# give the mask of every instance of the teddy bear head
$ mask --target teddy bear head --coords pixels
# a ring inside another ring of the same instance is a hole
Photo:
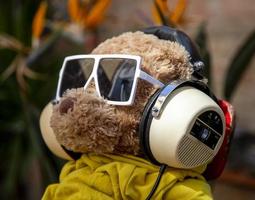
[[[145,80],[138,79],[137,87],[133,104],[126,106],[114,105],[108,104],[104,98],[100,97],[96,91],[94,80],[90,82],[87,88],[75,88],[66,90],[56,105],[54,105],[50,123],[58,142],[65,148],[74,152],[87,153],[87,152],[124,154],[141,155],[143,154],[139,145],[139,137],[138,133],[140,121],[146,104],[150,98],[159,88]],[[176,79],[190,79],[194,70],[190,62],[190,55],[183,46],[176,42],[161,39],[151,34],[146,34],[140,31],[135,32],[127,32],[116,37],[106,40],[93,50],[90,54],[121,54],[136,55],[141,57],[141,70],[147,73],[164,84]]]

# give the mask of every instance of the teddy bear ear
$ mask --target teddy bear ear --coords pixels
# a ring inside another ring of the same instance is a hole
[[[188,35],[181,31],[167,26],[153,26],[155,27],[150,27],[143,30],[144,33],[148,34],[152,34],[159,38],[159,39],[168,40],[174,42],[176,42],[182,45],[190,55],[190,62],[192,65],[193,69],[193,73],[192,75],[196,78],[200,80],[204,78],[204,67],[205,67],[200,55],[197,47],[196,46],[189,37]]]

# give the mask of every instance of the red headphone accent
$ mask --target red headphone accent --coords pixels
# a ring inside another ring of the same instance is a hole
[[[235,113],[232,105],[228,102],[224,100],[219,100],[219,104],[224,113],[225,117],[226,125],[225,136],[222,145],[220,149],[214,158],[211,163],[209,163],[206,170],[203,175],[204,175],[207,180],[210,180],[217,179],[222,173],[226,164],[229,151],[232,138],[234,134],[235,124]]]

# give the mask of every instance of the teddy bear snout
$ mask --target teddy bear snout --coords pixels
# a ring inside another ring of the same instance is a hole
[[[74,106],[74,101],[76,101],[76,99],[74,98],[69,97],[69,98],[64,99],[60,104],[59,106],[59,110],[60,114],[65,114],[69,111],[68,110],[72,111]]]

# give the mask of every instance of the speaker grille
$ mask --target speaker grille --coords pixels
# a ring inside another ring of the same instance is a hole
[[[199,142],[197,142],[187,136],[184,136],[180,142],[178,146],[177,153],[177,157],[183,166],[188,167],[195,167],[200,165],[209,161],[213,158],[213,152],[206,147],[203,143]]]

